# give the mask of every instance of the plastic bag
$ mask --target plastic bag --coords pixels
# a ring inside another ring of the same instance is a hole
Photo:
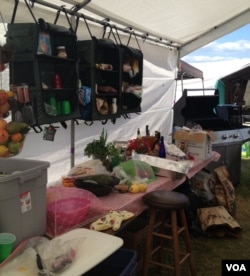
[[[116,177],[120,178],[122,180],[143,180],[148,183],[154,181],[156,178],[153,168],[148,164],[145,162],[137,160],[130,160],[121,163],[117,166],[113,168],[113,171]]]
[[[48,242],[43,244],[39,249],[39,251],[42,261],[45,272],[46,271],[53,274],[50,275],[52,275],[59,273],[60,273],[69,267],[72,263],[77,254],[78,249],[82,244],[84,242],[85,238],[76,238],[78,239],[74,239],[66,241],[62,239],[54,239]]]
[[[103,163],[98,159],[93,159],[95,160],[91,160],[78,164],[72,168],[70,170],[68,173],[69,176],[74,176],[81,177],[89,175],[100,174],[110,174],[103,165]]]
[[[215,196],[214,192],[215,188],[215,179],[212,173],[209,172],[204,170],[200,170],[195,176],[191,178],[191,188],[194,193],[198,196],[205,200],[205,202],[210,203],[215,203]]]
[[[88,224],[92,221],[100,217],[109,210],[103,205],[102,201],[92,193],[86,190],[78,188],[70,187],[55,186],[51,186],[47,188],[47,213],[46,234],[50,237],[55,237],[64,233],[70,230],[78,227],[82,227]],[[57,202],[65,199],[73,199],[88,200],[90,203],[88,210],[87,215],[84,220],[80,223],[73,225],[68,223],[74,219],[77,212],[73,212],[65,217],[65,224],[62,224],[62,222],[59,224],[56,218],[58,214],[55,213],[54,215],[48,211],[51,204],[55,204],[55,209]]]
[[[8,263],[2,268],[0,270],[0,275],[11,276],[15,275],[26,276],[31,276],[38,275],[38,268],[36,264],[36,252],[32,247],[25,249],[22,254],[18,255],[18,256]]]

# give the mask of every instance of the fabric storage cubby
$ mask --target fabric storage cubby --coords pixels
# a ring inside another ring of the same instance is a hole
[[[123,45],[119,45],[122,52],[122,82],[121,105],[121,113],[124,114],[130,113],[141,112],[141,101],[142,93],[143,71],[143,56],[142,52],[138,49]]]
[[[80,105],[81,118],[85,120],[101,120],[112,119],[120,117],[120,102],[121,73],[120,62],[121,58],[119,49],[110,39],[99,39],[93,38],[92,40],[78,41],[79,61],[79,77],[81,84],[80,96],[83,100]]]
[[[47,23],[40,19],[38,23],[16,23],[8,24],[7,41],[14,50],[13,58],[10,64],[10,81],[15,87],[25,83],[28,87],[30,103],[35,119],[34,125],[40,125],[66,121],[72,119],[80,118],[79,110],[77,89],[78,91],[78,77],[77,64],[78,60],[77,43],[76,35],[66,28],[52,24]],[[57,46],[64,46],[67,54],[66,58],[57,57]],[[54,84],[58,76],[60,84]],[[67,105],[67,109],[63,107]]]
[[[141,108],[142,83],[143,75],[143,55],[141,51],[127,46],[114,44],[112,40],[108,39],[99,39],[93,38],[92,40],[82,41],[78,41],[79,61],[79,78],[81,82],[80,97],[80,111],[82,119],[91,121],[98,120],[114,119],[119,117],[124,114],[140,112]]]

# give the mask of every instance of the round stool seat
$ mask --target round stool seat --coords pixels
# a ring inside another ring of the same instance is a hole
[[[166,191],[160,190],[162,191],[156,191],[150,192],[143,196],[143,199],[144,203],[151,207],[170,210],[177,210],[182,209],[188,205],[189,205],[189,200],[187,196],[181,193],[172,191]]]

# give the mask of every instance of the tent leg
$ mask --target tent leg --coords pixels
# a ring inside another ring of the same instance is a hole
[[[71,157],[71,169],[74,165],[75,161],[75,124],[74,120],[71,120],[71,147],[70,151]]]

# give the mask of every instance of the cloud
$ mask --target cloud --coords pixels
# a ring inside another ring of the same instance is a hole
[[[239,41],[232,42],[216,43],[216,42],[210,45],[210,50],[217,51],[242,51],[249,50],[250,48],[250,41],[246,40],[237,40]]]
[[[236,41],[232,41],[224,42],[220,43],[217,41],[212,42],[198,49],[198,51],[206,51],[217,52],[230,51],[234,52],[241,51],[246,51],[250,49],[250,41],[248,40],[242,40],[244,39]]]
[[[188,55],[183,58],[185,61],[190,63],[195,62],[204,62],[227,61],[232,61],[239,58],[243,58],[248,57],[250,56],[249,52],[250,48],[250,41],[242,39],[243,40],[234,41],[222,42],[220,43],[217,41],[212,42],[201,48]]]
[[[185,57],[182,59],[189,63],[196,62],[209,62],[226,61],[232,60],[239,59],[233,56],[228,56],[210,55],[212,53],[210,52],[209,51],[209,55],[191,55]]]

